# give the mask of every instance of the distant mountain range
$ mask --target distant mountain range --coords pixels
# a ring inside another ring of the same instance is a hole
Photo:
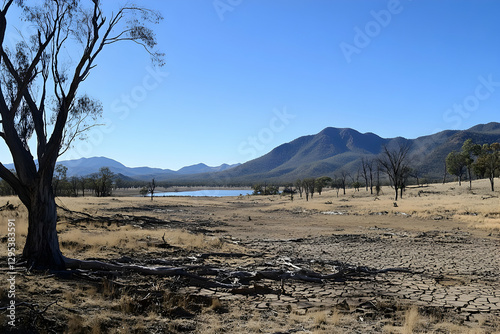
[[[403,137],[383,138],[373,133],[361,133],[353,129],[328,127],[317,134],[300,137],[288,143],[282,144],[263,156],[242,164],[230,165],[225,164],[215,167],[210,167],[202,163],[175,170],[146,167],[129,168],[114,160],[104,157],[84,158],[76,160],[57,162],[68,167],[68,176],[83,176],[96,172],[102,167],[109,167],[111,171],[125,179],[148,181],[154,178],[158,181],[172,181],[179,185],[188,184],[204,185],[249,184],[260,182],[293,182],[298,178],[328,176],[333,176],[341,170],[345,170],[353,174],[360,168],[362,159],[374,159],[380,154],[384,146],[395,147],[403,142],[411,144],[410,154],[411,166],[419,171],[421,176],[430,179],[442,179],[445,157],[453,150],[460,150],[464,141],[470,137],[477,144],[500,142],[500,123],[479,124],[467,130],[448,130],[414,139],[407,139]]]
[[[104,157],[94,157],[90,158],[82,158],[74,160],[58,161],[57,164],[65,165],[68,169],[67,174],[68,177],[75,176],[86,176],[99,171],[100,167],[108,167],[114,173],[127,180],[142,180],[149,181],[153,178],[159,180],[174,179],[180,176],[187,176],[192,174],[209,173],[223,171],[238,166],[239,164],[230,165],[224,164],[215,167],[211,167],[201,163],[194,165],[184,167],[176,171],[168,169],[164,169],[147,167],[127,167],[118,161]],[[13,164],[6,165],[7,168],[14,168]]]
[[[205,180],[227,181],[241,183],[268,182],[292,182],[298,178],[326,176],[332,176],[342,169],[355,174],[360,167],[362,158],[369,159],[376,158],[381,152],[384,146],[395,147],[401,143],[408,143],[412,146],[409,155],[411,162],[411,166],[419,171],[421,176],[431,179],[441,179],[444,171],[444,161],[449,152],[460,149],[464,141],[470,137],[477,144],[500,142],[500,123],[493,122],[477,125],[467,130],[447,130],[435,134],[414,139],[407,139],[402,137],[390,138],[384,138],[372,133],[361,133],[349,128],[337,128],[329,127],[314,135],[300,137],[288,143],[282,144],[265,155],[225,171],[207,174],[197,174],[176,180],[182,182],[201,182]]]

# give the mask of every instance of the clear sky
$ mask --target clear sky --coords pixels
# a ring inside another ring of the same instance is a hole
[[[499,121],[500,91],[500,2],[496,0],[404,0],[398,1],[318,0],[141,0],[140,5],[160,11],[165,19],[155,27],[160,50],[165,52],[166,65],[158,70],[151,67],[148,55],[138,45],[128,44],[111,45],[101,56],[95,69],[79,90],[103,101],[105,127],[94,128],[87,143],[79,143],[60,159],[105,156],[119,161],[130,167],[145,166],[174,169],[201,162],[214,166],[223,163],[241,163],[269,152],[272,148],[301,136],[314,134],[326,127],[350,127],[362,132],[373,132],[385,138],[399,136],[414,138],[446,129],[465,129],[480,123]],[[0,161],[7,163],[12,161],[3,142],[0,151]]]

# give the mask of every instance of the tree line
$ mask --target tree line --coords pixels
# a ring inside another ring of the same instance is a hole
[[[403,196],[404,191],[411,181],[418,185],[426,183],[420,170],[411,166],[412,159],[409,155],[411,146],[407,143],[402,143],[395,147],[384,146],[380,155],[371,159],[362,158],[361,163],[356,173],[352,173],[345,169],[341,169],[331,177],[327,176],[316,178],[297,179],[294,183],[285,184],[283,192],[293,194],[298,193],[301,198],[305,195],[306,201],[313,197],[316,191],[320,196],[323,188],[330,187],[337,190],[337,197],[341,191],[346,195],[346,188],[350,187],[357,191],[362,187],[371,194],[379,195],[383,184],[389,184],[394,191],[394,197],[396,201]],[[471,190],[473,177],[481,179],[488,178],[491,186],[491,191],[494,191],[494,178],[500,176],[500,143],[485,144],[481,145],[473,143],[472,139],[467,139],[459,152],[453,151],[448,154],[445,160],[445,175],[442,182],[446,182],[446,173],[457,176],[460,186],[464,176],[468,177]],[[264,188],[259,184],[253,186],[254,194],[267,195],[278,193],[279,186],[274,185]],[[383,183],[381,179],[381,174],[385,177]],[[272,193],[265,189],[273,189]]]
[[[314,178],[297,179],[294,183],[290,183],[285,186],[284,193],[298,193],[301,198],[305,195],[306,201],[313,198],[315,192],[321,195],[323,188],[330,187],[337,190],[337,197],[341,189],[346,195],[346,189],[350,186],[357,191],[363,186],[373,194],[375,188],[375,193],[379,195],[382,185],[380,175],[382,173],[386,174],[395,192],[395,200],[401,197],[410,177],[416,177],[417,183],[419,182],[419,172],[409,166],[409,160],[408,155],[410,148],[410,144],[401,144],[396,148],[389,148],[384,146],[381,155],[373,159],[362,158],[360,167],[354,175],[345,169],[340,169],[333,177],[325,176]],[[254,194],[268,194],[265,192],[255,190],[260,189],[261,185],[254,185],[254,189]],[[280,188],[277,186],[273,186],[273,189]]]
[[[67,174],[68,169],[65,165],[58,164],[55,168],[54,175],[52,181],[52,186],[55,196],[68,196],[76,197],[81,194],[81,196],[90,195],[101,197],[111,196],[113,190],[116,186],[116,175],[107,167],[101,167],[98,172],[85,176],[74,176],[68,177]],[[4,180],[0,180],[0,196],[16,195],[14,189]]]

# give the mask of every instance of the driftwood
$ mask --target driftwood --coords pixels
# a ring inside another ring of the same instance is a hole
[[[206,265],[173,267],[150,267],[139,265],[117,263],[113,264],[95,260],[80,260],[65,258],[67,269],[77,270],[79,274],[91,274],[99,276],[112,275],[118,275],[128,273],[137,273],[145,275],[153,275],[167,277],[182,277],[188,280],[191,285],[207,288],[223,288],[228,289],[233,293],[245,294],[253,291],[248,286],[262,280],[280,281],[282,285],[285,280],[294,280],[315,283],[322,283],[326,281],[332,281],[343,282],[349,280],[356,280],[371,275],[390,272],[410,272],[410,270],[403,268],[374,269],[362,266],[352,266],[345,264],[338,268],[337,273],[323,274],[285,262],[284,265],[291,267],[294,270],[272,269],[249,271],[242,270],[234,271]]]

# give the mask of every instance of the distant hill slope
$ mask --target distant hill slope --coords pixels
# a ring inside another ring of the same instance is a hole
[[[412,168],[417,168],[423,176],[436,179],[443,176],[445,156],[453,150],[460,150],[463,143],[467,138],[472,138],[474,142],[479,144],[495,142],[500,142],[500,123],[492,123],[477,125],[465,131],[453,130],[443,131],[435,134],[414,139],[407,139],[402,137],[392,138],[383,138],[372,133],[361,133],[352,129],[344,129],[328,127],[317,134],[300,137],[288,143],[282,144],[263,156],[226,171],[209,174],[196,174],[179,180],[185,182],[200,182],[204,179],[233,181],[234,182],[293,182],[296,178],[313,177],[327,175],[331,176],[343,169],[355,174],[361,164],[361,158],[376,158],[381,152],[384,145],[391,147],[396,146],[400,143],[407,142],[411,144],[410,156]]]
[[[68,177],[73,176],[84,176],[98,172],[101,167],[108,167],[114,174],[121,174],[128,177],[135,178],[141,177],[142,175],[165,174],[176,174],[174,170],[156,168],[144,167],[130,168],[115,160],[104,157],[94,157],[90,158],[81,158],[76,160],[60,161],[57,163],[68,167]]]
[[[234,165],[222,164],[222,165],[214,167],[207,166],[206,164],[201,163],[195,165],[183,167],[177,171],[177,174],[184,174],[182,175],[191,174],[214,172],[223,171],[236,166],[240,164]]]

